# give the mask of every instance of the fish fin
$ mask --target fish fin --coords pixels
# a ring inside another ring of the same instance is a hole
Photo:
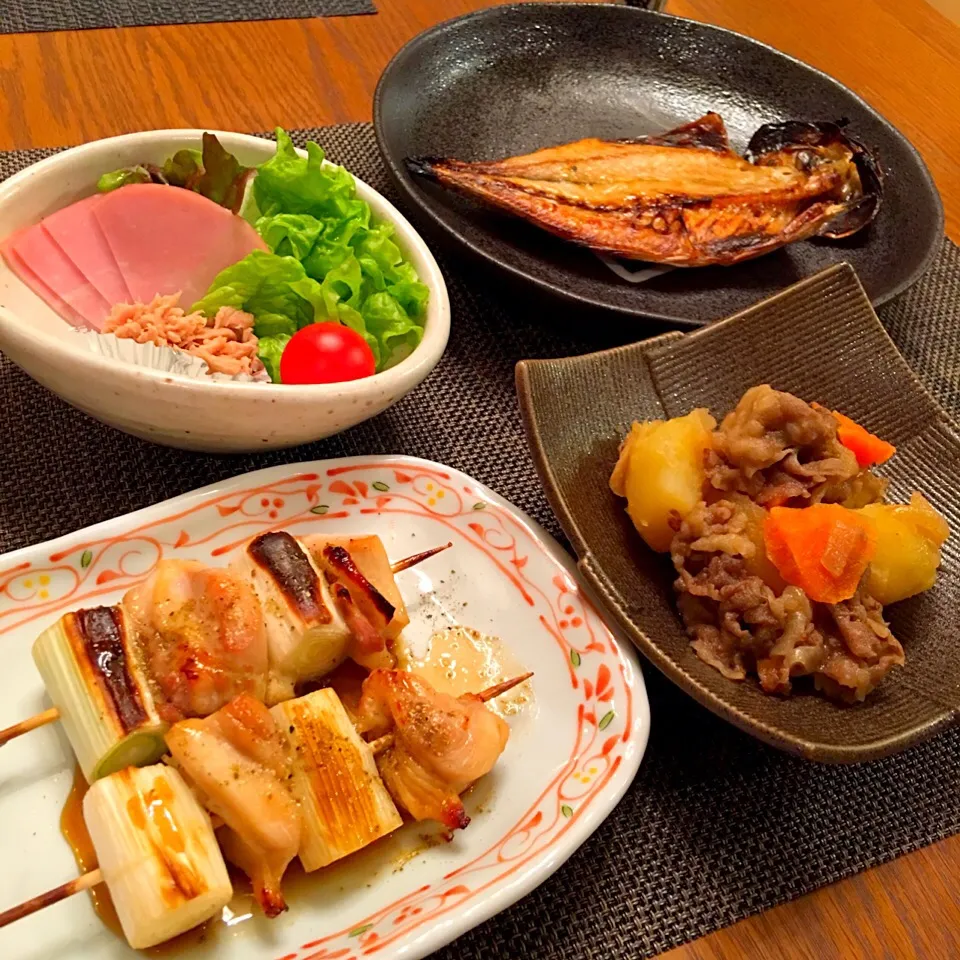
[[[708,149],[720,152],[729,152],[731,148],[726,128],[721,116],[713,112],[709,112],[696,120],[680,126],[659,135],[621,140],[615,142]]]

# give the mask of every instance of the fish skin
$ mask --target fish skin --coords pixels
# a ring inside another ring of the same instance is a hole
[[[559,237],[614,256],[686,267],[734,264],[816,235],[845,236],[867,224],[879,208],[880,179],[868,179],[874,193],[865,193],[859,177],[865,148],[846,139],[835,124],[818,144],[819,126],[801,124],[806,140],[792,153],[779,136],[775,151],[742,157],[731,150],[722,118],[710,113],[698,120],[656,137],[614,141],[587,139],[497,161],[466,162],[454,159],[411,158],[406,161],[411,172],[432,178],[452,190],[518,216]],[[831,223],[843,228],[831,233]]]

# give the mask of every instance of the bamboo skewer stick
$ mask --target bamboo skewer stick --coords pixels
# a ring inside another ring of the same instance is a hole
[[[53,889],[32,898],[14,907],[0,913],[0,928],[82,891],[89,889],[103,882],[101,871],[97,868],[67,882]]]
[[[395,574],[414,566],[447,549],[453,546],[452,541],[448,543],[408,557],[397,561],[391,564],[391,572]]]
[[[55,706],[48,709],[8,727],[0,731],[0,747],[14,739],[33,730],[56,721],[60,718],[60,710]],[[410,568],[451,547],[453,542],[448,543],[399,560],[391,564],[391,570],[393,574]]]
[[[0,746],[19,736],[39,727],[52,723],[59,719],[61,713],[57,707],[53,707],[8,727],[0,732]]]
[[[530,671],[487,688],[476,695],[481,701],[486,702],[496,698],[507,692],[520,684],[533,677],[534,673]]]

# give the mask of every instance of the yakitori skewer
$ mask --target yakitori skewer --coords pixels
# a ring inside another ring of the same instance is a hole
[[[124,716],[115,709],[114,698],[104,690],[88,704],[91,723],[94,717],[107,717],[112,721],[105,726],[114,728],[104,731],[115,746],[122,746],[124,752],[115,768],[126,765],[127,753],[133,747],[131,763],[135,763],[138,755],[141,763],[152,763],[161,744],[162,732],[165,726],[156,714],[151,693],[138,657],[129,655],[133,632],[121,606],[69,613],[49,631],[49,659],[71,659],[71,648],[76,646],[55,635],[66,630],[88,634],[101,643],[108,634],[115,650],[111,651],[113,676],[129,675],[140,702],[136,719],[131,714]],[[61,708],[54,706],[0,731],[0,746],[28,732],[61,719]],[[453,545],[449,543],[412,555],[389,564],[389,571],[393,573],[409,569]],[[88,779],[94,777],[108,752],[108,743],[95,745],[102,750],[98,756],[78,757]],[[292,696],[292,685],[283,685],[286,696]],[[48,693],[58,700],[57,691],[50,690],[48,684]]]
[[[141,949],[161,943],[217,915],[232,897],[232,888],[214,831],[223,821],[206,812],[177,769],[161,764],[138,768],[131,767],[95,781],[83,801],[83,813],[100,866],[95,869],[0,913],[0,928],[103,882],[109,889],[126,938],[132,947]],[[295,769],[293,792],[306,791],[300,798],[303,816],[317,821],[304,834],[299,857],[309,872],[337,860],[401,825],[401,819],[371,760],[395,744],[392,732],[368,743],[358,737],[335,693],[327,688],[277,706],[271,711],[300,758]],[[319,782],[321,798],[308,785],[349,748],[351,743],[367,760],[364,776],[356,783],[333,768],[326,782]],[[372,791],[382,824],[374,824],[370,815],[354,837],[345,826],[342,814],[357,811],[357,798]],[[530,672],[482,690],[476,699],[487,703],[533,676]],[[164,840],[172,828],[187,842],[182,850],[169,850]],[[338,733],[338,739],[316,734],[319,727]],[[316,753],[323,744],[334,744],[329,756]],[[170,889],[170,877],[176,876],[174,897]]]
[[[3,927],[48,906],[52,905],[75,894],[92,888],[105,881],[101,870],[97,868],[11,908],[0,913],[0,927]]]

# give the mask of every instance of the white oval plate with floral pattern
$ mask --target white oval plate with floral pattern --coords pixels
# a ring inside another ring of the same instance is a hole
[[[453,548],[398,576],[412,619],[407,631],[413,642],[454,621],[500,638],[526,668],[535,671],[533,702],[511,719],[511,738],[497,766],[466,798],[471,825],[444,844],[424,824],[411,824],[341,864],[285,884],[291,910],[272,922],[257,915],[248,895],[241,894],[201,936],[189,935],[164,955],[239,960],[347,960],[421,958],[514,902],[545,880],[582,844],[619,801],[638,769],[650,729],[644,685],[632,647],[615,639],[578,583],[568,554],[528,517],[470,477],[442,465],[406,457],[363,457],[284,466],[247,474],[64,537],[0,557],[1,728],[49,705],[29,653],[35,636],[69,609],[114,602],[162,558],[177,557],[224,565],[243,540],[270,527],[304,532],[377,533],[395,558],[452,540]],[[59,815],[71,783],[74,759],[55,723],[14,740],[0,752],[0,840],[5,868],[0,874],[0,910],[65,881],[77,871],[58,828]],[[0,957],[36,960],[70,957],[101,960],[132,956],[133,952],[100,923],[84,893],[0,930]]]

